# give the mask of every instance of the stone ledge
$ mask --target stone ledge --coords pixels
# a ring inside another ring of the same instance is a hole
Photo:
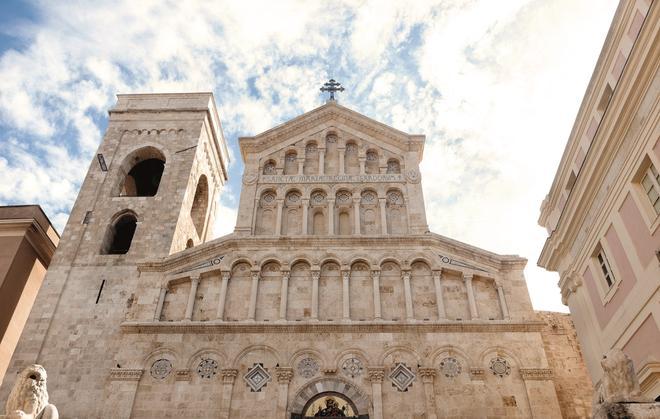
[[[540,332],[544,326],[543,322],[507,323],[426,323],[394,324],[371,322],[345,324],[335,323],[327,323],[275,324],[232,322],[209,322],[188,321],[184,322],[125,322],[120,325],[123,333],[141,333],[145,334],[168,333],[305,333],[333,332],[338,333],[360,333],[369,332],[376,333],[380,332],[387,333],[397,332],[406,333],[416,332],[467,333]]]
[[[144,371],[143,369],[132,369],[112,368],[110,371],[110,381],[139,381]]]

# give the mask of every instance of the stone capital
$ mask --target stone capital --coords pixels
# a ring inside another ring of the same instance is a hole
[[[220,372],[222,379],[223,383],[229,384],[233,384],[238,373],[238,369],[222,369]]]
[[[369,380],[373,383],[382,383],[382,382],[384,378],[385,371],[384,367],[368,367],[367,369]]]
[[[427,383],[431,383],[435,380],[434,379],[437,374],[437,370],[434,368],[424,367],[422,367],[418,369],[419,374],[422,378],[422,382]]]
[[[229,271],[221,271],[221,277],[223,281],[227,280],[228,281],[231,277],[231,272]]]
[[[289,384],[293,376],[293,369],[289,367],[277,367],[275,369],[275,373],[279,384]]]

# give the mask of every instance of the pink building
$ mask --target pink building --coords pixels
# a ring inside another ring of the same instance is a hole
[[[549,234],[538,262],[539,266],[559,273],[563,303],[569,306],[592,380],[597,385],[602,375],[600,361],[609,348],[619,347],[632,358],[645,395],[656,399],[660,394],[660,104],[660,38],[660,2],[649,0],[623,0],[619,5],[579,111],[550,191],[542,205],[539,221]]]

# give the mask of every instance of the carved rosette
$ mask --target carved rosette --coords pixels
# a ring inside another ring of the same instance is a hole
[[[405,176],[409,183],[419,183],[421,180],[421,176],[419,171],[415,169],[411,169],[407,171],[406,170]]]

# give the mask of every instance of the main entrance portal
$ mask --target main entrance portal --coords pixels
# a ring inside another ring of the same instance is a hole
[[[324,378],[309,383],[298,392],[290,407],[291,419],[331,418],[364,419],[369,419],[369,410],[370,402],[368,397],[357,387],[352,383],[336,378]]]

